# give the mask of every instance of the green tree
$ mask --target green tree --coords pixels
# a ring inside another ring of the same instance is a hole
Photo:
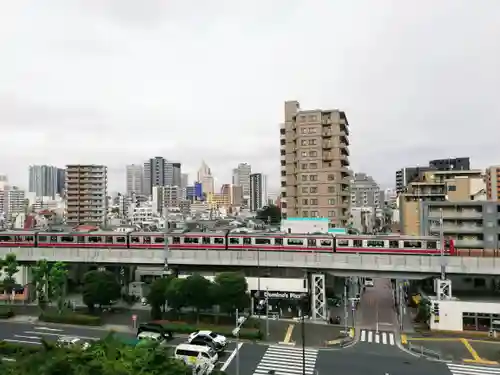
[[[198,274],[193,274],[186,279],[184,285],[184,289],[186,301],[187,305],[196,309],[197,319],[199,323],[199,313],[201,309],[205,309],[211,307],[213,304],[212,293],[213,291],[212,286],[212,282],[204,277]]]
[[[47,305],[49,301],[49,265],[46,259],[43,259],[36,262],[36,265],[32,269],[32,284],[34,287],[36,294],[36,298],[40,309],[44,310]]]
[[[121,294],[121,287],[115,275],[109,271],[105,271],[93,270],[95,271],[90,271],[85,274],[83,280],[83,290],[82,288],[83,301],[87,306],[90,312],[94,311],[96,305],[100,307],[112,304],[112,302],[118,299]]]
[[[151,286],[149,292],[147,296],[147,300],[151,308],[151,319],[161,319],[162,313],[166,304],[169,285],[172,280],[171,278],[159,278],[154,281]]]
[[[274,205],[270,205],[265,207],[261,210],[257,212],[256,218],[263,221],[267,224],[272,225],[277,225],[281,224],[281,209],[278,207]]]
[[[8,253],[2,263],[4,277],[2,283],[4,291],[8,294],[9,302],[12,297],[12,293],[17,283],[15,277],[19,270],[19,264],[17,260],[16,255],[12,253]]]
[[[248,285],[244,275],[238,272],[225,272],[217,275],[214,282],[214,301],[219,305],[221,309],[227,313],[232,314],[236,309],[241,310],[248,307],[249,303],[248,289]]]
[[[167,289],[167,297],[168,305],[178,313],[182,307],[185,307],[187,302],[185,292],[186,279],[179,278],[175,278],[171,280]]]
[[[59,313],[62,313],[63,308],[64,304],[64,296],[68,273],[67,267],[64,263],[60,262],[55,262],[50,268],[48,276],[49,278],[50,295],[56,298]]]

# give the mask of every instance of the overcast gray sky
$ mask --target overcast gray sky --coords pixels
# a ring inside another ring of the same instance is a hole
[[[351,125],[352,169],[372,174],[383,185],[393,185],[395,169],[406,165],[421,164],[432,158],[470,156],[475,167],[500,163],[500,0],[303,0],[42,0],[24,1],[0,0],[0,173],[7,173],[12,183],[26,186],[29,164],[103,163],[109,166],[112,191],[124,187],[124,166],[157,155],[180,161],[192,177],[204,158],[221,183],[230,180],[231,169],[240,162],[252,163],[254,171],[267,172],[274,188],[279,184],[279,129],[285,100],[298,99],[304,108],[339,108],[345,110]]]

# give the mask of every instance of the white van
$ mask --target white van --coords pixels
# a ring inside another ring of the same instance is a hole
[[[364,283],[365,287],[372,287],[374,286],[374,282],[372,278],[365,278],[365,279]]]
[[[218,355],[215,350],[210,347],[206,346],[193,345],[187,344],[181,344],[176,347],[175,352],[175,358],[182,360],[189,365],[196,365],[201,362],[208,361],[214,365],[218,362]]]

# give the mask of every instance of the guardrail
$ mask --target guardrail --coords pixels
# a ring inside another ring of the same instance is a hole
[[[426,358],[436,360],[440,360],[438,361],[444,360],[443,356],[441,352],[431,350],[419,345],[415,345],[411,343],[408,343],[408,350],[409,350],[414,353]]]

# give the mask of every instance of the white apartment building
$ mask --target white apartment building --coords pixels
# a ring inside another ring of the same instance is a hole
[[[66,187],[67,209],[66,221],[68,225],[90,225],[101,226],[105,225],[107,216],[107,167],[102,165],[68,165],[66,171]]]
[[[60,196],[56,194],[55,198],[48,196],[37,196],[35,192],[27,192],[25,195],[25,200],[26,198],[29,208],[30,206],[30,211],[37,212],[41,210],[54,210],[67,207],[66,206],[65,200]]]
[[[255,173],[250,175],[250,201],[249,203],[250,211],[254,212],[262,208],[268,204],[267,181],[267,176],[261,173]]]
[[[6,211],[9,221],[14,218],[21,213],[23,213],[26,211],[25,196],[25,191],[13,185],[11,188],[6,191]]]
[[[152,205],[154,212],[160,215],[165,215],[169,208],[179,208],[179,205],[182,200],[182,189],[178,186],[172,186],[154,186],[152,194]]]
[[[139,206],[131,205],[129,208],[128,217],[130,224],[134,225],[150,223],[156,218],[158,218],[158,214],[155,211],[151,203],[146,204]]]
[[[129,196],[134,193],[137,194],[142,194],[144,190],[143,181],[144,183],[144,169],[143,165],[132,164],[126,166],[126,194]]]

